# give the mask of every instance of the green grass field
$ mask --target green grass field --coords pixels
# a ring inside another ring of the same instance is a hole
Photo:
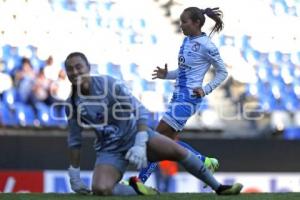
[[[271,193],[249,194],[244,194],[237,196],[218,196],[214,194],[200,194],[190,193],[188,194],[182,193],[178,194],[165,194],[154,196],[144,196],[116,197],[118,196],[112,197],[86,196],[77,195],[73,194],[0,194],[0,200],[97,200],[101,199],[110,200],[138,200],[142,199],[155,200],[177,200],[181,199],[188,200],[238,200],[294,200],[300,200],[300,193]]]

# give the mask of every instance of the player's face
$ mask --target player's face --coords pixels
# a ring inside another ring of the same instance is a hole
[[[193,22],[190,17],[188,12],[183,12],[180,17],[180,26],[182,30],[184,35],[189,36],[194,36],[199,35],[201,31],[200,32],[199,23],[200,23],[199,21]]]
[[[66,71],[68,78],[72,84],[77,85],[81,84],[78,82],[82,79],[78,77],[83,77],[84,75],[88,75],[90,69],[88,65],[85,61],[84,59],[83,59],[79,56],[74,56],[67,60]]]

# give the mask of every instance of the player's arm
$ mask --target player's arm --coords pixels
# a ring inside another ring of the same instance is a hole
[[[213,79],[207,84],[206,84],[203,89],[206,96],[207,95],[210,93],[222,83],[226,78],[228,74],[227,70],[223,61],[219,53],[218,49],[214,46],[213,47],[205,50],[206,58],[212,65],[215,69],[215,75]]]
[[[132,110],[136,118],[137,122],[137,134],[136,134],[134,146],[129,149],[126,155],[126,159],[127,159],[132,163],[136,165],[138,169],[144,168],[146,167],[148,163],[146,151],[147,142],[149,138],[148,134],[147,132],[149,128],[147,124],[147,122],[149,115],[149,111],[143,106],[139,100],[138,100],[132,95],[124,84],[119,84],[118,92],[118,96],[128,97],[126,98],[122,98],[117,100],[119,101],[128,103],[132,106]]]
[[[119,84],[115,84],[115,88],[116,98],[117,102],[118,102],[125,107],[130,107],[130,109],[134,114],[136,118],[137,124],[137,131],[134,145],[130,148],[126,154],[125,158],[127,159],[139,169],[146,167],[148,162],[147,159],[147,155],[146,150],[147,142],[149,138],[147,131],[149,129],[147,125],[147,120],[149,115],[149,111],[132,95],[131,94],[125,85],[120,82],[117,83]]]
[[[80,167],[80,152],[82,140],[82,136],[81,131],[82,133],[82,128],[79,126],[75,117],[72,117],[72,118],[68,120],[69,133],[68,136],[68,143],[69,153],[70,165],[76,168]]]
[[[172,80],[176,79],[178,75],[178,69],[170,71],[169,70],[166,76],[165,79]]]
[[[69,153],[70,165],[71,166],[75,168],[80,168],[80,149],[69,149]]]
[[[90,190],[81,179],[80,176],[80,152],[82,140],[82,127],[78,124],[76,116],[74,112],[73,111],[69,120],[68,119],[68,124],[69,132],[68,137],[69,159],[70,165],[68,169],[68,173],[70,180],[71,189],[77,193],[84,194],[90,194],[91,192]],[[70,109],[66,109],[67,116],[70,116]]]

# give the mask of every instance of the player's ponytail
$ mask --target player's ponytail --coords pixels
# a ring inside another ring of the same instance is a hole
[[[207,8],[204,10],[202,10],[203,14],[205,14],[210,18],[215,21],[215,25],[212,30],[210,34],[208,35],[210,35],[215,32],[219,32],[223,29],[224,25],[222,18],[222,14],[223,14],[221,10],[218,9],[220,8]]]
[[[188,12],[190,17],[193,22],[196,22],[198,19],[200,23],[200,29],[201,29],[205,22],[205,15],[206,15],[210,18],[215,21],[215,24],[210,34],[209,33],[209,37],[212,33],[219,32],[223,29],[224,25],[224,24],[222,20],[222,11],[217,8],[212,8],[200,9],[197,7],[189,7],[183,10],[185,11],[182,12]]]

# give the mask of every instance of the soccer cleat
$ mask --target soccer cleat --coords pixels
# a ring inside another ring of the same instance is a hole
[[[160,193],[155,189],[147,186],[143,184],[143,183],[138,177],[134,176],[129,178],[129,185],[135,190],[137,194],[142,195],[156,195]]]
[[[239,183],[236,183],[232,185],[221,185],[216,191],[217,194],[220,195],[236,195],[240,194],[241,191],[243,187],[243,185]]]

